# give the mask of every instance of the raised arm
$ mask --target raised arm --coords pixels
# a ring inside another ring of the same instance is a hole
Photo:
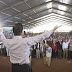
[[[61,26],[56,26],[51,30],[46,32],[36,36],[32,37],[26,38],[26,41],[29,46],[33,45],[39,42],[40,41],[41,41],[49,37],[56,29],[60,27]]]
[[[69,44],[70,42],[70,38],[67,43]]]
[[[4,41],[6,39],[2,31],[2,29],[0,29],[0,39],[3,43],[3,39]]]
[[[7,43],[6,40],[6,39],[1,29],[0,30],[0,41],[3,42],[3,43],[6,47],[7,44],[5,43]]]

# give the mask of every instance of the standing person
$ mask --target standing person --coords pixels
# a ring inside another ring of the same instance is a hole
[[[41,44],[37,43],[36,53],[36,57],[39,58],[40,58],[40,45]]]
[[[52,47],[52,57],[55,58],[56,58],[57,50],[57,46],[55,40],[53,40]]]
[[[46,62],[49,67],[50,67],[51,61],[52,52],[52,48],[47,44],[46,53]]]
[[[35,47],[34,49],[35,45],[32,45],[32,58],[35,58],[36,54]]]
[[[57,45],[58,57],[60,60],[62,57],[62,41],[60,39],[57,43]]]
[[[43,52],[42,53],[43,59],[43,63],[46,64],[46,51],[45,53],[46,49],[45,51],[46,46],[45,45],[45,41],[43,39],[43,45],[42,43],[43,47]]]
[[[6,47],[7,48],[9,49],[10,55],[10,60],[12,64],[12,72],[32,72],[32,70],[30,64],[29,57],[30,47],[35,44],[38,43],[38,42],[43,40],[49,37],[53,32],[54,31],[58,28],[58,26],[54,27],[54,29],[39,35],[32,37],[26,38],[22,38],[23,34],[24,34],[23,31],[23,27],[21,23],[18,23],[14,25],[13,28],[13,32],[15,36],[14,35],[13,39],[6,39],[3,33],[2,32],[1,28],[0,31],[0,39],[4,44]]]
[[[72,42],[71,40],[69,47],[70,45],[69,50],[69,59],[72,59]]]
[[[70,39],[69,41],[65,40],[62,45],[63,53],[63,58],[66,58],[67,60],[68,56],[68,46],[70,42]]]

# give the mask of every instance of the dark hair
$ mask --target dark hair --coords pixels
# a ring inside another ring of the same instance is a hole
[[[18,23],[13,26],[13,31],[14,35],[17,35],[15,36],[20,35],[21,35],[23,28],[22,24],[20,23]]]
[[[45,43],[44,39],[43,42],[44,43]]]

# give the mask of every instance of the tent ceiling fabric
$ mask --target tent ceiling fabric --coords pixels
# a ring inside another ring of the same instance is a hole
[[[3,27],[6,26],[4,27],[9,26],[13,26],[13,24],[20,22],[23,24],[25,29],[30,29],[35,26],[38,25],[46,23],[44,22],[48,22],[48,23],[52,21],[52,20],[56,22],[56,21],[61,22],[64,24],[71,25],[72,27],[72,0],[0,0],[0,25],[1,23]]]

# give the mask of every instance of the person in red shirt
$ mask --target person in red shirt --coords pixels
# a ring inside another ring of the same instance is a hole
[[[52,57],[55,58],[56,58],[57,46],[55,40],[53,40],[52,45]]]

